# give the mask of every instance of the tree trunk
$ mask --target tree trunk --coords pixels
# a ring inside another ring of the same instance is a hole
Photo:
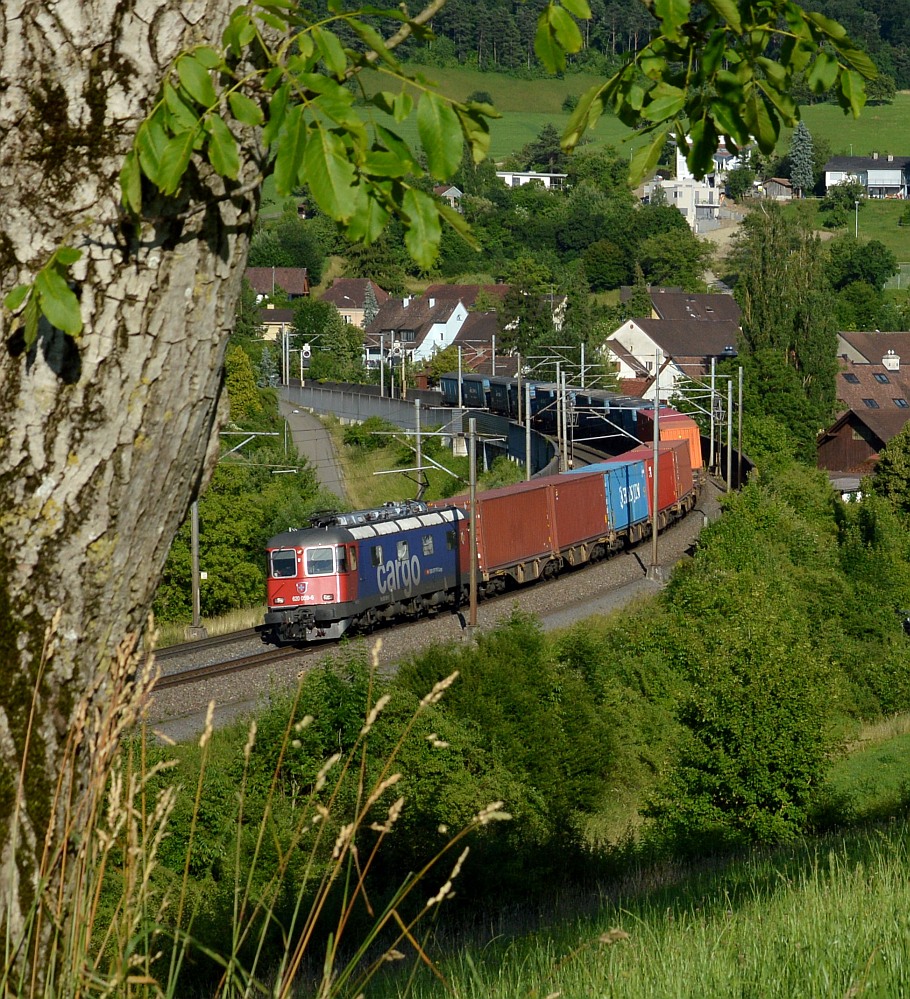
[[[112,654],[125,633],[142,630],[171,540],[216,462],[223,357],[259,197],[241,190],[261,169],[260,150],[253,132],[241,137],[241,181],[228,187],[202,165],[190,170],[181,196],[151,202],[141,229],[130,228],[120,213],[118,174],[138,124],[151,109],[164,74],[182,48],[219,39],[232,5],[225,0],[65,0],[55,3],[6,0],[0,33],[0,279],[2,294],[31,279],[59,244],[77,246],[84,254],[74,269],[85,332],[77,341],[43,322],[36,346],[27,352],[21,331],[11,335],[8,313],[0,321],[0,873],[0,934],[16,934],[35,899],[36,877],[46,836],[59,845],[61,816],[51,803],[76,704],[88,689],[103,702]],[[60,610],[54,652],[39,669],[49,621]],[[87,772],[94,749],[85,745],[76,773]]]

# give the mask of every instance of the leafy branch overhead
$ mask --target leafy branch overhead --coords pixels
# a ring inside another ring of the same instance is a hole
[[[878,75],[872,61],[848,36],[841,24],[788,0],[709,0],[695,7],[690,0],[642,0],[656,19],[656,30],[650,42],[630,58],[617,73],[582,97],[564,134],[563,147],[572,149],[608,106],[625,124],[653,136],[634,155],[629,173],[634,184],[654,169],[667,138],[672,134],[687,153],[687,164],[695,176],[702,176],[712,168],[712,158],[722,138],[736,151],[755,141],[766,155],[774,150],[782,125],[793,126],[799,120],[799,109],[791,95],[795,76],[804,74],[812,92],[820,94],[834,88],[841,108],[857,116],[865,102],[865,83]],[[553,71],[558,64],[537,51]]]
[[[458,168],[466,141],[477,163],[487,156],[490,140],[488,119],[497,113],[487,105],[446,99],[423,76],[406,70],[393,55],[393,48],[410,35],[426,35],[425,23],[443,4],[438,0],[413,19],[402,9],[368,9],[369,22],[358,14],[341,12],[340,3],[330,3],[331,14],[320,23],[305,19],[296,5],[282,0],[261,0],[235,9],[222,39],[222,49],[202,46],[180,55],[163,85],[158,103],[141,125],[120,177],[124,203],[131,214],[141,216],[143,177],[166,196],[177,195],[196,156],[229,182],[238,182],[241,170],[239,140],[245,129],[258,128],[267,153],[261,177],[273,172],[279,194],[286,195],[305,183],[319,208],[341,224],[351,239],[371,243],[393,216],[403,220],[409,252],[423,266],[431,266],[437,252],[443,220],[468,237],[463,219],[416,184],[423,175],[446,181]],[[357,85],[357,74],[369,65],[395,86],[369,95]],[[414,113],[424,162],[396,128]],[[386,40],[372,24],[393,21],[399,29]],[[354,106],[358,96],[369,110]]]
[[[351,240],[372,244],[393,217],[402,221],[408,252],[419,265],[430,268],[437,256],[444,222],[472,242],[464,217],[426,192],[422,179],[448,180],[458,169],[466,143],[476,164],[486,158],[490,145],[489,120],[498,114],[488,103],[447,99],[427,78],[402,66],[393,52],[406,37],[428,37],[428,24],[446,0],[432,0],[413,18],[405,7],[342,11],[342,0],[329,0],[327,17],[315,21],[290,0],[257,0],[235,8],[218,47],[202,45],[181,53],[167,72],[153,109],[141,123],[119,175],[123,208],[135,220],[141,220],[147,197],[153,190],[166,197],[181,197],[189,177],[207,169],[224,179],[227,196],[258,186],[271,173],[282,196],[305,184],[320,210],[338,222]],[[710,0],[693,8],[691,0],[642,0],[655,18],[653,38],[612,77],[581,98],[562,141],[571,150],[608,106],[629,126],[654,135],[631,160],[634,183],[655,166],[666,139],[674,133],[695,175],[707,173],[721,136],[736,149],[756,140],[764,153],[773,151],[782,124],[793,125],[800,113],[790,94],[794,74],[803,73],[816,93],[836,86],[841,106],[857,115],[865,100],[864,80],[875,78],[874,66],[838,23],[786,0]],[[79,301],[66,276],[81,251],[61,246],[30,283],[17,286],[3,301],[30,348],[36,340],[40,315],[74,337],[82,331]],[[545,68],[558,73],[583,45],[578,21],[592,17],[587,0],[549,0],[538,18],[534,48]],[[368,67],[378,72],[390,86],[368,94],[358,75]],[[414,114],[420,150],[407,142],[398,127]]]

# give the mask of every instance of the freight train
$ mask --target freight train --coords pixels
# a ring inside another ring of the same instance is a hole
[[[275,645],[302,644],[369,630],[384,623],[452,610],[467,602],[472,558],[477,560],[478,595],[484,597],[602,559],[651,535],[655,453],[652,446],[642,445],[624,454],[568,472],[476,494],[476,552],[470,546],[471,501],[467,495],[431,503],[409,501],[360,512],[317,516],[309,529],[284,531],[267,541],[267,614],[258,629],[264,642]],[[671,410],[662,410],[657,460],[657,518],[659,530],[686,514],[696,503],[702,468],[699,432],[693,420]]]

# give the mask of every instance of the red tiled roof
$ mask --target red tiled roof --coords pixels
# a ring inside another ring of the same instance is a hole
[[[266,295],[272,294],[277,287],[290,295],[309,295],[309,282],[306,268],[268,267],[248,267],[245,273],[246,278],[256,293]]]

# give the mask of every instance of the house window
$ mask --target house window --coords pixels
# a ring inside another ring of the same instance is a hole
[[[847,383],[855,384],[859,384],[859,379],[857,375],[853,373],[844,373],[842,376]]]
[[[889,384],[890,381],[887,375],[883,373],[875,373],[874,377],[876,381],[882,384]]]
[[[868,398],[864,398],[862,401],[867,408],[874,409],[878,409],[880,404],[874,399]]]
[[[404,342],[413,343],[416,339],[416,330],[401,330],[401,340]]]
[[[903,409],[910,408],[910,403],[908,403],[907,399],[902,397],[898,397],[893,400],[897,407]]]

